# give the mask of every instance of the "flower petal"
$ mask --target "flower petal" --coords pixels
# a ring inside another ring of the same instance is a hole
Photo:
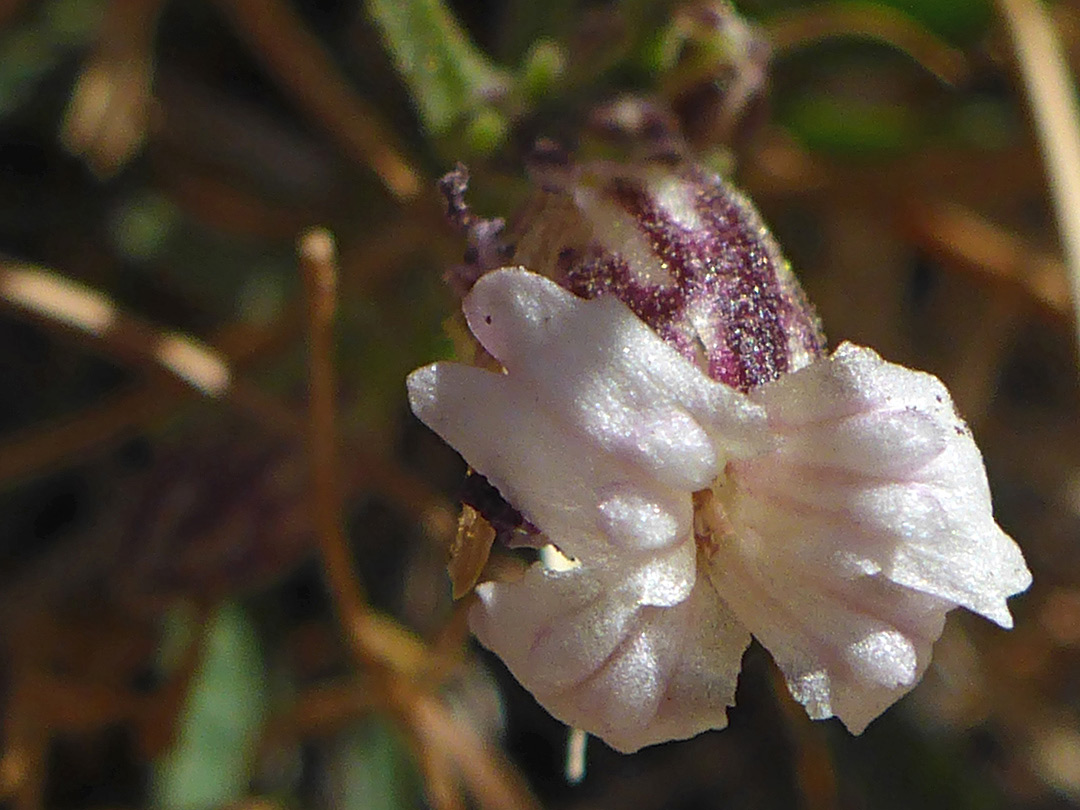
[[[688,535],[693,515],[689,496],[665,486],[630,466],[601,452],[554,414],[552,408],[539,407],[536,395],[512,377],[454,363],[437,363],[414,372],[408,379],[409,396],[414,413],[456,449],[561,550],[574,558],[595,562],[620,554],[632,556],[681,542]],[[677,583],[693,579],[693,557],[683,560],[689,567],[676,576]],[[646,530],[639,534],[627,529],[635,525]]]
[[[844,344],[827,360],[822,360],[759,389],[752,397],[765,406],[771,424],[784,435],[778,452],[735,465],[752,497],[769,501],[757,514],[773,513],[776,528],[790,531],[800,521],[819,527],[822,520],[833,523],[831,546],[867,555],[891,581],[971,608],[1007,628],[1013,624],[1005,600],[1030,586],[1031,578],[1017,544],[994,522],[987,480],[980,453],[942,383],[933,376],[886,362],[870,349]],[[797,533],[779,544],[787,553],[796,548],[806,557],[821,552],[822,544],[799,542]]]
[[[762,413],[732,388],[710,381],[613,296],[583,301],[543,276],[520,269],[507,268],[482,276],[462,305],[472,332],[518,381],[547,401],[606,452],[634,462],[669,486],[690,491],[707,486],[719,469],[714,446],[702,426],[721,420],[732,444],[746,436],[754,438],[763,432]]]
[[[688,737],[707,729],[726,726],[726,707],[732,703],[741,657],[750,635],[740,627],[706,582],[699,582],[690,594],[671,607],[643,606],[635,597],[634,574],[609,567],[581,567],[557,573],[537,564],[530,568],[522,581],[506,583],[487,582],[476,589],[481,601],[470,612],[470,625],[481,642],[500,657],[519,681],[558,719],[599,736],[618,750],[629,752],[653,743]]]
[[[638,554],[680,543],[690,535],[692,520],[691,492],[708,485],[720,469],[714,440],[700,423],[720,412],[735,445],[765,433],[764,411],[735,391],[707,379],[613,298],[588,301],[575,297],[547,279],[520,269],[503,269],[483,276],[463,303],[472,331],[507,368],[506,375],[444,362],[413,372],[407,383],[415,414],[450,443],[514,505],[568,555],[593,562],[610,553]]]
[[[871,350],[845,344],[833,355],[750,393],[764,407],[780,443],[775,451],[728,465],[729,514],[733,530],[709,565],[709,575],[741,621],[766,645],[785,673],[792,691],[814,717],[836,715],[857,732],[914,684],[928,665],[932,644],[941,632],[945,613],[957,604],[966,606],[1005,626],[1012,625],[1005,599],[1027,587],[1031,580],[1017,545],[994,523],[982,457],[938,379],[885,362]]]
[[[562,547],[566,553],[580,557],[590,544],[603,548],[606,543],[596,524],[596,478],[600,461],[583,452],[582,443],[563,425],[551,418],[547,410],[536,407],[529,392],[507,376],[455,363],[437,363],[414,372],[408,379],[409,399],[415,414],[460,453],[472,467],[488,478],[504,497],[558,544],[574,538],[572,547]]]
[[[812,719],[837,716],[856,734],[914,686],[929,664],[933,642],[940,636],[946,613],[953,603],[894,584],[879,576],[838,577],[835,573],[802,567],[795,556],[769,559],[731,551],[717,555],[708,572],[732,611],[770,651],[786,678],[793,696],[805,705]]]

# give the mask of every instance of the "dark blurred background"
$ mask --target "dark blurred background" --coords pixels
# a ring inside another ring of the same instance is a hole
[[[1009,14],[1023,8],[1052,29],[1073,72],[1080,66],[1080,5],[1073,0],[882,0],[875,2],[576,0],[0,0],[0,765],[0,800],[15,808],[655,808],[1062,808],[1080,806],[1080,429],[1073,302],[1049,188],[1059,186],[1037,138]],[[433,182],[460,159],[473,172],[469,201],[480,215],[511,217],[530,193],[524,166],[538,138],[551,138],[579,156],[631,157],[658,141],[732,178],[758,203],[820,312],[832,344],[849,338],[944,379],[984,450],[999,522],[1020,542],[1036,585],[1012,603],[1018,626],[1007,633],[961,611],[951,615],[924,683],[857,738],[794,707],[763,649],[749,650],[729,728],[623,757],[590,740],[584,781],[572,786],[565,775],[567,732],[468,638],[445,573],[464,465],[408,414],[402,381],[409,370],[453,351],[441,325],[457,306],[441,275],[461,259],[465,244],[446,222]],[[312,341],[297,244],[317,225],[336,236],[338,280],[333,352]],[[310,369],[335,369],[337,460],[308,450]],[[337,477],[346,541],[321,524],[311,469]],[[643,110],[660,122],[649,132],[626,125],[625,109]],[[1044,47],[1034,62],[1052,71],[1055,55]]]

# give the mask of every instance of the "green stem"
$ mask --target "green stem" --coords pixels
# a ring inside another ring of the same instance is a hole
[[[398,71],[410,90],[423,124],[431,134],[444,134],[457,122],[474,114],[507,91],[509,78],[476,47],[441,0],[366,0],[366,10],[379,31],[385,46],[392,56]]]

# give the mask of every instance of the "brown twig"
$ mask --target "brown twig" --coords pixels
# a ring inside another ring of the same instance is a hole
[[[175,410],[178,403],[177,393],[196,393],[192,388],[164,387],[142,384],[112,395],[80,412],[43,425],[30,427],[7,438],[0,445],[0,485],[42,474],[98,448],[118,441]],[[289,343],[299,327],[300,321],[287,312],[272,328],[260,329],[244,325],[227,327],[216,335],[213,341],[216,352],[228,360],[234,376],[256,358],[275,351],[278,347]],[[46,316],[50,306],[45,302],[30,308],[11,302],[14,308],[26,311],[49,328],[61,328],[94,339],[94,335],[71,324],[55,321]],[[101,344],[101,349],[107,353],[107,344]],[[149,356],[149,352],[142,350],[142,356]],[[76,285],[76,291],[86,289]]]
[[[474,729],[454,716],[441,702],[429,695],[417,693],[410,696],[407,702],[413,727],[427,745],[446,753],[457,767],[479,805],[483,810],[538,810],[538,806],[521,778],[496,748],[484,741]]]
[[[231,376],[227,363],[217,352],[186,336],[161,332],[122,311],[103,295],[45,270],[26,265],[0,264],[0,302],[49,326],[59,325],[94,338],[109,355],[142,368],[161,379],[191,387],[209,397],[219,397],[229,389]]]
[[[346,634],[346,640],[358,664],[380,668],[390,663],[397,670],[413,674],[421,669],[426,652],[415,638],[405,632],[395,633],[396,623],[390,623],[370,613],[359,581],[355,573],[342,520],[342,487],[339,478],[336,420],[337,391],[333,360],[333,330],[337,289],[337,270],[334,244],[331,235],[324,229],[316,228],[307,232],[300,240],[300,261],[308,307],[309,379],[308,430],[311,470],[313,520],[329,589]]]
[[[141,385],[110,396],[74,415],[67,415],[47,424],[24,429],[0,442],[0,486],[47,472],[103,446],[119,441],[173,411],[177,404],[176,392],[155,386]],[[304,321],[302,304],[286,308],[272,323],[260,328],[243,325],[228,326],[213,337],[210,344],[233,370],[233,380],[253,361],[290,345],[300,332]],[[401,226],[393,225],[380,234],[358,241],[348,266],[350,272],[342,281],[355,296],[369,291],[397,266],[401,256],[411,245],[428,245],[421,237],[424,228],[411,223]],[[348,458],[357,474],[367,472],[364,480],[403,508],[419,514],[423,523],[441,524],[437,517],[450,509],[445,500],[432,494],[429,487],[385,460],[364,451]],[[10,302],[17,310],[28,311],[50,328],[64,325],[46,316],[54,305],[41,301],[28,305]],[[84,306],[91,310],[112,304],[91,290]],[[87,288],[76,285],[67,288],[77,301]],[[67,323],[66,327],[92,337],[88,331]],[[45,278],[55,284],[60,277],[50,272]],[[139,354],[144,357],[148,354],[139,347]],[[39,294],[47,284],[37,286]],[[359,449],[357,441],[349,446]]]
[[[336,302],[337,273],[332,237],[324,229],[312,229],[303,236],[300,243],[300,262],[308,302],[309,425],[313,518],[328,584],[341,620],[345,623],[347,639],[360,661],[367,661],[370,657],[356,626],[367,614],[365,599],[354,571],[342,523],[342,493],[338,477],[336,422],[336,383],[333,365],[333,327]]]
[[[351,654],[357,664],[374,676],[376,691],[392,700],[403,693],[392,688],[394,678],[369,636],[370,617],[365,598],[355,573],[342,523],[342,495],[338,478],[336,422],[336,382],[333,364],[334,350],[333,330],[337,292],[337,271],[335,250],[331,234],[317,227],[307,232],[300,240],[300,263],[308,304],[309,432],[313,518],[327,584]],[[418,761],[424,762],[422,745],[415,750]],[[441,789],[433,795],[443,803]],[[398,705],[398,714],[405,714],[404,708]]]
[[[430,798],[442,808],[458,807],[448,789],[443,761],[452,761],[482,807],[497,810],[524,810],[535,806],[523,784],[495,750],[419,685],[420,678],[430,666],[431,652],[402,631],[395,632],[396,624],[380,618],[368,610],[353,567],[341,521],[341,489],[337,477],[335,417],[336,388],[333,364],[333,327],[337,278],[333,240],[324,229],[312,229],[300,242],[301,266],[307,294],[309,321],[309,406],[313,509],[328,584],[352,653],[358,664],[372,674],[379,689],[420,747],[416,755],[430,777],[438,779],[429,788]],[[440,753],[432,758],[430,748]]]
[[[120,309],[102,294],[45,270],[25,265],[0,265],[0,303],[51,328],[61,328],[91,340],[93,345],[106,356],[142,369],[162,386],[164,396],[189,389],[208,398],[228,400],[235,408],[276,433],[296,436],[302,428],[302,421],[288,409],[250,384],[237,378],[224,354],[187,335],[166,332]],[[138,397],[124,404],[140,404]],[[146,405],[157,404],[149,396]]]
[[[342,522],[342,485],[339,479],[336,420],[336,382],[333,361],[333,328],[337,289],[336,255],[332,237],[323,229],[316,228],[307,232],[300,241],[300,260],[308,307],[309,375],[308,426],[311,462],[313,518],[329,588],[345,630],[350,649],[360,664],[367,666],[391,666],[399,674],[418,676],[428,667],[428,652],[417,638],[396,624],[370,612],[355,572]]]
[[[289,5],[279,0],[218,0],[232,19],[238,32],[249,41],[254,50],[285,88],[304,109],[320,121],[348,152],[350,156],[371,167],[391,192],[400,199],[411,199],[420,189],[420,175],[392,145],[394,140],[378,113],[358,96],[330,60],[319,42],[309,31],[303,21]]]

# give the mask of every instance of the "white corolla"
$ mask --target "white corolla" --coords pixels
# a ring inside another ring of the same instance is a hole
[[[457,273],[469,328],[503,373],[452,363],[434,364],[409,377],[413,411],[457,450],[531,526],[505,540],[554,547],[516,581],[481,581],[470,621],[477,636],[554,715],[626,751],[725,725],[743,653],[752,635],[771,651],[794,695],[815,719],[836,715],[856,733],[910,689],[924,672],[948,610],[960,604],[1009,627],[1006,599],[1031,582],[1018,546],[994,523],[982,457],[939,380],[886,362],[871,350],[844,343],[830,355],[816,314],[754,207],[724,180],[691,165],[659,164],[568,163],[550,168],[507,242],[499,242],[499,222],[475,218],[463,200],[466,173],[459,169],[443,181],[450,212],[469,238],[472,262]],[[516,268],[496,269],[508,256]]]
[[[440,362],[412,373],[407,384],[414,413],[456,449],[573,564],[552,566],[536,561],[519,580],[480,583],[469,620],[475,633],[552,714],[624,751],[725,726],[744,650],[753,635],[772,653],[794,695],[814,718],[837,716],[856,733],[914,686],[926,668],[948,609],[964,606],[1007,628],[1013,623],[1005,599],[1029,586],[1030,576],[1017,545],[995,524],[981,455],[937,378],[886,362],[872,350],[848,344],[745,392],[710,378],[613,295],[581,299],[544,276],[515,267],[482,274],[462,304],[471,331],[505,372]]]

